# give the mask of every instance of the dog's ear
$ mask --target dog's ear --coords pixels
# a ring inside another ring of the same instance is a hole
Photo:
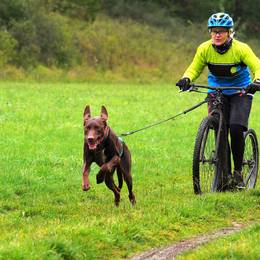
[[[90,107],[88,104],[85,108],[83,116],[84,121],[87,121],[90,117],[91,119],[91,114]]]
[[[108,118],[108,114],[106,109],[105,106],[102,106],[101,109],[101,118],[105,120],[105,122]]]

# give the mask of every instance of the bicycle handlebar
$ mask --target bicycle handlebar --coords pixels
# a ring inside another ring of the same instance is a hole
[[[197,88],[201,88],[215,90],[219,91],[224,90],[240,90],[240,92],[244,93],[249,85],[248,86],[234,87],[230,86],[232,87],[215,87],[211,86],[199,85],[193,83],[191,84],[190,85],[190,89],[192,90]],[[251,83],[250,82],[250,86],[256,87],[257,91],[260,91],[260,87],[259,83],[253,83],[255,82]]]
[[[202,88],[207,89],[220,91],[223,90],[240,90],[242,92],[246,90],[247,86],[237,87],[216,87],[210,86],[200,85],[194,84],[190,84],[191,87],[190,88],[191,92],[194,89],[198,88]],[[254,84],[253,82],[252,84]]]

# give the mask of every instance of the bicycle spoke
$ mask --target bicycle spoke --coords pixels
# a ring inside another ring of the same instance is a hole
[[[194,189],[195,193],[205,193],[217,190],[216,189],[215,178],[217,172],[216,163],[216,150],[215,152],[216,146],[216,123],[214,118],[205,118],[200,127],[196,141],[194,152],[193,163],[193,175]]]
[[[257,140],[255,132],[251,129],[249,129],[247,133],[246,131],[245,138],[245,146],[243,162],[243,174],[244,182],[246,186],[247,189],[251,189],[255,187],[258,171],[258,147]]]

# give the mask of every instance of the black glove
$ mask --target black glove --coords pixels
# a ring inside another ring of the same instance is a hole
[[[186,77],[185,77],[181,79],[176,83],[176,87],[177,86],[181,89],[179,90],[185,91],[189,89],[190,87],[190,79]]]
[[[249,84],[247,88],[246,89],[246,93],[255,94],[256,91],[260,91],[260,80],[258,79],[256,79],[253,83]]]

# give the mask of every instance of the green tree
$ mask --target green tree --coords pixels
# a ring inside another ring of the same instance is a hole
[[[260,9],[259,0],[251,0],[245,1],[237,0],[233,0],[233,7],[232,11],[234,15],[234,19],[238,24],[238,30],[240,26],[243,28],[243,33],[247,35],[253,35],[251,36],[259,35],[260,29]]]
[[[2,67],[12,61],[16,55],[15,46],[16,48],[17,42],[13,37],[12,37],[8,31],[4,30],[0,30],[0,67]]]
[[[68,15],[72,17],[90,21],[94,20],[101,7],[101,0],[46,0],[46,4],[49,9],[50,10],[62,13],[63,14]]]
[[[26,19],[26,1],[24,0],[1,0],[0,3],[0,24],[4,26],[8,27],[13,20],[19,20]]]
[[[15,44],[9,41],[10,48],[2,47],[10,50],[5,52],[5,60],[18,66],[27,67],[35,66],[40,63],[50,66],[54,65],[63,67],[72,64],[72,57],[75,49],[73,45],[72,37],[72,33],[69,29],[67,19],[56,13],[50,12],[46,9],[46,2],[43,0],[2,0],[0,6],[1,24],[8,33]],[[15,51],[17,55],[11,55],[11,50]],[[7,38],[5,38],[5,46],[7,46]],[[9,53],[10,57],[8,59],[6,54]]]

